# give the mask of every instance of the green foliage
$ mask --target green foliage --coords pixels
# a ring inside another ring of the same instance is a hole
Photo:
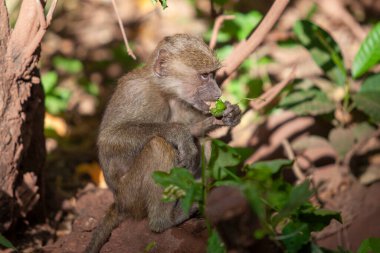
[[[236,167],[241,163],[249,156],[250,150],[245,148],[233,148],[229,146],[223,142],[219,140],[213,140],[211,145],[212,149],[207,171],[211,174],[209,175],[216,180],[221,180],[230,176],[236,178],[237,176],[235,175]]]
[[[163,9],[165,9],[169,6],[167,4],[167,0],[151,0],[153,4],[157,4],[155,3],[160,2],[161,5]]]
[[[180,168],[174,168],[168,173],[160,171],[155,171],[153,174],[153,178],[156,183],[164,187],[164,191],[163,198],[164,201],[175,201],[176,199],[180,199],[182,207],[186,213],[189,213],[193,203],[198,202],[203,200],[202,187],[202,183],[196,182],[193,176],[188,169]]]
[[[353,100],[357,108],[367,114],[374,122],[379,123],[380,121],[380,99],[379,101],[380,95],[380,74],[376,74],[367,78],[363,83],[358,93],[354,94]]]
[[[236,16],[231,20],[225,20],[221,29],[218,34],[217,41],[220,43],[229,41],[233,39],[236,39],[240,41],[246,39],[250,34],[253,29],[258,25],[262,18],[262,14],[257,11],[252,11],[247,13],[235,12],[228,14]],[[212,34],[209,34],[209,38],[210,36]]]
[[[361,244],[357,252],[358,253],[375,253],[380,252],[380,238],[369,238],[365,240],[361,243]]]
[[[312,89],[308,90],[296,90],[291,93],[287,96],[286,96],[280,101],[279,106],[293,111],[298,115],[311,115],[315,116],[325,114],[332,112],[335,108],[335,104],[327,97],[325,93],[317,89]]]
[[[309,21],[305,20],[301,20],[296,22],[294,26],[294,32],[301,43],[305,48],[307,48],[317,65],[325,72],[328,77],[339,85],[345,84],[346,78],[346,72],[343,60],[341,51],[338,45],[328,33],[321,28],[315,24]]]
[[[374,122],[379,123],[380,121],[380,99],[379,101],[380,95],[380,91],[375,91],[373,92],[367,91],[363,92],[360,92],[354,95],[353,98],[354,102],[358,109],[366,113]]]
[[[211,234],[208,239],[207,244],[207,253],[225,253],[226,251],[226,250],[223,243],[220,238],[217,232],[213,229],[211,232]]]
[[[223,116],[223,113],[226,108],[227,108],[224,102],[220,99],[218,99],[215,104],[215,107],[211,108],[210,109],[211,114],[215,117],[219,117]]]
[[[332,129],[329,134],[329,141],[333,148],[337,151],[338,157],[338,158],[343,159],[346,154],[351,149],[355,142],[355,137],[353,134],[351,129],[341,127],[337,127],[337,128]]]
[[[0,233],[0,246],[4,246],[6,248],[10,248],[16,250],[15,246],[7,239],[2,235]]]
[[[380,23],[379,21],[369,33],[361,45],[359,50],[355,56],[352,68],[352,75],[355,79],[361,76],[365,73],[372,67],[380,61]]]
[[[58,86],[58,73],[51,71],[42,75],[41,79],[45,94],[45,106],[47,111],[52,114],[59,114],[66,110],[71,94],[69,90],[59,87]]]
[[[309,199],[313,193],[307,180],[298,185],[294,186],[282,179],[282,170],[291,166],[293,161],[281,159],[257,162],[253,164],[243,165],[245,160],[251,153],[248,149],[236,148],[231,147],[219,140],[212,140],[211,145],[212,149],[209,162],[202,167],[203,173],[202,182],[196,182],[188,170],[181,168],[173,168],[170,173],[154,172],[153,177],[155,181],[164,187],[164,201],[173,201],[180,198],[183,207],[187,212],[194,202],[198,202],[202,210],[208,191],[213,187],[221,185],[231,185],[237,187],[246,197],[253,211],[260,220],[261,226],[257,231],[252,231],[252,235],[258,238],[268,237],[281,242],[288,252],[296,252],[306,245],[310,246],[311,232],[320,230],[329,224],[332,219],[341,220],[339,213],[331,211],[319,209],[311,205]],[[210,232],[208,243],[208,252],[226,252],[215,230]]]
[[[79,73],[83,70],[83,66],[82,62],[76,59],[61,57],[63,56],[55,56],[53,59],[53,64],[56,69],[63,71],[70,74],[75,74]]]

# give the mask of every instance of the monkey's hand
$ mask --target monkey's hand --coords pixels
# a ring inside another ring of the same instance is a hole
[[[226,101],[224,102],[227,108],[224,110],[223,115],[221,120],[225,126],[236,126],[240,121],[241,115],[241,111],[238,105],[232,105],[230,102]]]
[[[198,167],[198,149],[191,134],[189,129],[184,126],[178,125],[172,129],[169,135],[166,139],[170,142],[175,146],[178,152],[177,162],[177,166],[186,168],[192,171],[196,171]]]

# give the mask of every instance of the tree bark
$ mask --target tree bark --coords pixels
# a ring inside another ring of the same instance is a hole
[[[38,1],[32,0],[24,0],[14,29],[10,30],[8,15],[4,0],[0,0],[0,155],[0,232],[7,230],[20,217],[26,217],[27,213],[34,207],[39,198],[40,193],[39,189],[46,152],[43,130],[44,118],[44,95],[37,66],[40,54],[39,46],[40,42],[39,35],[42,39],[45,29],[38,20],[42,17],[38,11]],[[45,4],[41,2],[41,7]]]

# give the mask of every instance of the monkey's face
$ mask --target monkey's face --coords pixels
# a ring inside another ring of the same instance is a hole
[[[198,74],[199,83],[196,86],[196,90],[194,96],[189,102],[197,109],[203,112],[204,113],[208,113],[210,108],[211,102],[215,102],[221,95],[222,94],[220,89],[217,84],[214,78],[215,72],[209,72],[211,73],[206,73]]]

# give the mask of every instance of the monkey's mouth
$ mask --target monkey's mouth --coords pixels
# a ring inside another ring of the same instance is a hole
[[[204,107],[203,109],[202,107],[202,111],[205,113],[210,113],[210,108],[214,107],[216,102],[217,101],[203,101]]]

